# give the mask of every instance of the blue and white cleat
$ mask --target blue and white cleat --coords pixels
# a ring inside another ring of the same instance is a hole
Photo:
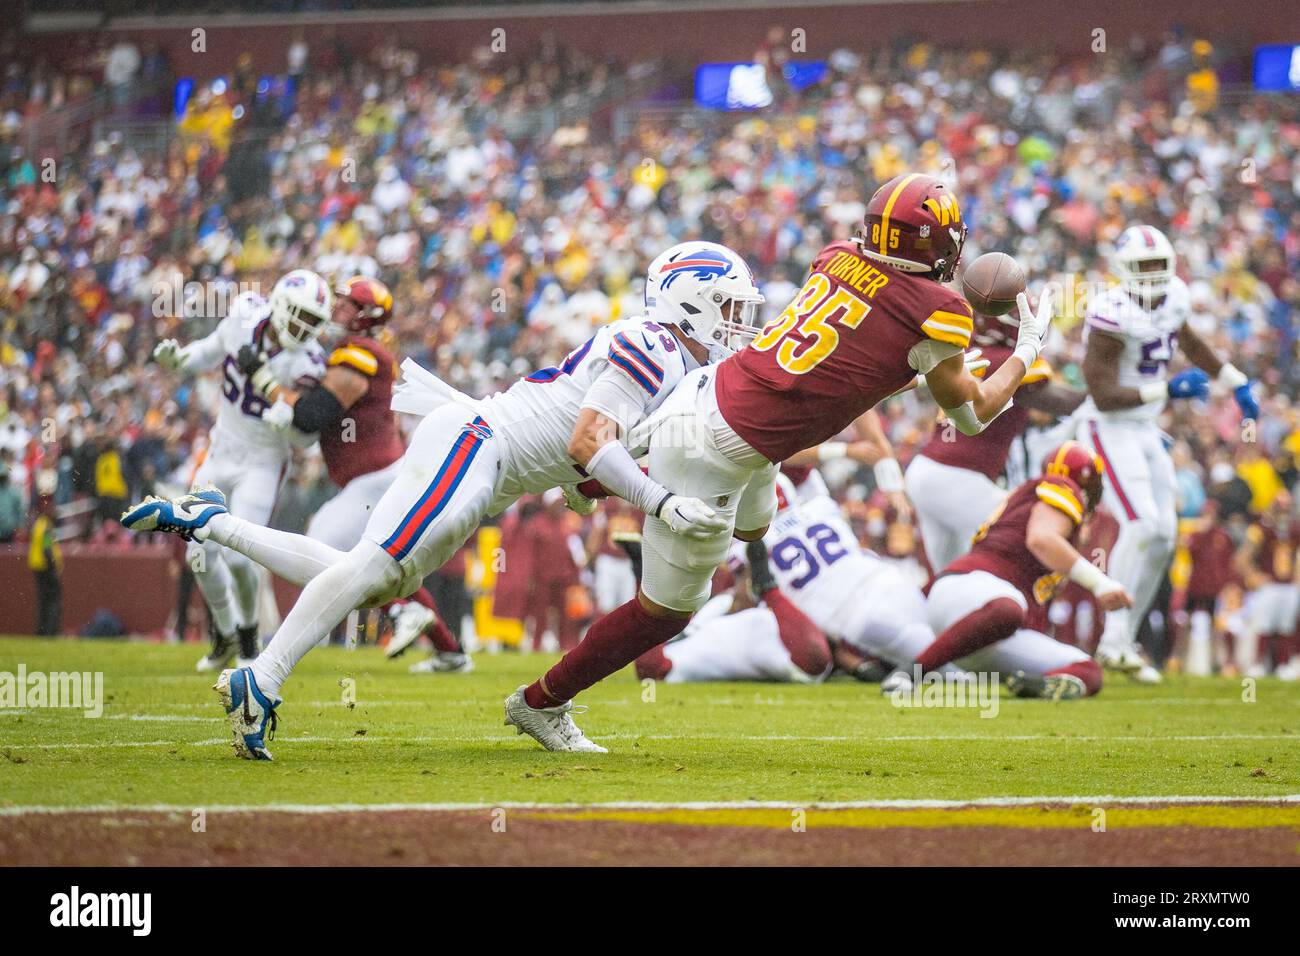
[[[258,687],[250,668],[242,667],[223,671],[213,687],[220,697],[232,728],[234,749],[240,758],[252,760],[271,760],[272,756],[266,745],[267,738],[273,739],[278,724],[276,709],[282,702],[282,698],[266,696]]]
[[[209,486],[172,499],[149,496],[124,512],[120,520],[123,525],[133,531],[152,532],[157,531],[177,534],[185,540],[205,540],[206,526],[213,516],[228,513],[225,495],[219,488]]]

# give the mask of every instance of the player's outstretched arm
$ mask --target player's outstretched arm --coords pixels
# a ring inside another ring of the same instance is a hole
[[[1131,606],[1132,601],[1121,585],[1085,559],[1070,542],[1068,537],[1073,529],[1073,518],[1057,508],[1041,501],[1035,504],[1030,514],[1026,534],[1026,548],[1049,570],[1065,575],[1094,594],[1103,610],[1109,611]]]
[[[977,434],[1007,408],[1029,369],[1039,356],[1051,319],[1051,302],[1048,296],[1041,297],[1037,312],[1031,309],[1026,294],[1020,293],[1017,298],[1020,321],[1016,347],[1012,355],[991,375],[982,381],[972,375],[960,354],[949,357],[926,373],[927,384],[936,401],[959,430],[968,435]]]
[[[1193,364],[1222,386],[1232,391],[1244,418],[1257,419],[1260,410],[1252,391],[1248,377],[1229,362],[1225,362],[1218,357],[1211,346],[1185,322],[1179,332],[1178,342],[1182,351]]]
[[[225,357],[226,350],[219,328],[204,338],[183,347],[175,338],[164,339],[157,343],[152,353],[153,360],[160,366],[170,371],[185,373],[202,372],[215,368]]]

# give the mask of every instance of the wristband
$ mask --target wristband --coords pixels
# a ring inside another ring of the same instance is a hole
[[[833,460],[845,458],[847,454],[847,443],[836,441],[825,442],[818,446],[818,461],[824,463]]]
[[[1230,390],[1234,390],[1250,382],[1247,376],[1230,363],[1224,363],[1215,379],[1218,384]]]
[[[1013,352],[1012,357],[1020,359],[1025,367],[1026,371],[1035,363],[1042,348],[1023,343],[1018,343]]]
[[[1142,404],[1148,404],[1153,402],[1166,400],[1170,394],[1167,381],[1161,380],[1141,385],[1138,389],[1139,396]]]
[[[896,458],[881,458],[873,467],[873,472],[878,489],[887,493],[896,493],[904,490],[903,472]]]
[[[1078,584],[1096,596],[1111,592],[1119,589],[1120,585],[1091,563],[1084,558],[1080,556],[1071,567],[1068,576],[1070,580]]]

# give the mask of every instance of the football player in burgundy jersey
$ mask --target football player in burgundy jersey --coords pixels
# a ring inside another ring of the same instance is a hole
[[[1251,676],[1261,676],[1269,671],[1264,662],[1270,659],[1276,675],[1292,681],[1299,676],[1293,661],[1296,650],[1297,615],[1300,610],[1300,591],[1297,587],[1297,529],[1295,520],[1290,517],[1291,497],[1286,491],[1280,491],[1267,511],[1247,528],[1245,538],[1234,557],[1234,566],[1249,591],[1245,604],[1250,635],[1263,646],[1257,646],[1258,660],[1245,663]]]
[[[1026,482],[1013,491],[977,532],[971,551],[950,564],[931,585],[926,599],[929,622],[938,637],[916,660],[917,673],[932,671],[954,660],[968,670],[999,672],[1009,678],[1013,690],[1023,695],[1059,699],[1095,694],[1101,687],[1101,668],[1085,653],[1026,626],[1037,610],[1046,606],[1064,580],[1072,580],[1094,594],[1104,612],[1131,606],[1131,599],[1121,586],[1080,554],[1076,545],[1085,522],[1102,496],[1103,464],[1088,448],[1070,440],[1051,454],[1044,463],[1044,476]]]
[[[718,364],[691,372],[651,419],[635,430],[630,445],[649,447],[649,481],[712,508],[720,527],[698,523],[685,534],[674,533],[663,520],[648,515],[643,530],[643,574],[637,597],[593,623],[583,641],[540,679],[514,693],[506,702],[507,720],[550,749],[572,749],[549,725],[570,722],[571,697],[678,634],[709,598],[711,575],[724,559],[733,535],[743,540],[761,539],[775,511],[775,464],[835,436],[886,397],[909,386],[920,372],[937,402],[960,431],[976,435],[1005,409],[1039,354],[1050,316],[1048,296],[1033,313],[1023,293],[1017,300],[1021,324],[1012,357],[981,382],[966,369],[965,354],[974,327],[971,307],[959,293],[947,287],[957,268],[967,228],[952,190],[935,177],[911,172],[883,184],[870,199],[860,232],[851,240],[832,242],[815,257],[805,284],[790,305],[742,349]],[[636,465],[619,460],[627,479],[594,474],[608,490],[626,498],[619,484],[630,485]],[[607,428],[606,422],[590,418],[579,421],[572,452],[582,464],[582,434]]]
[[[937,573],[969,549],[972,535],[1006,495],[1006,489],[996,484],[1004,469],[1013,440],[1023,431],[1032,409],[1058,416],[1069,415],[1082,403],[1085,392],[1051,382],[1052,368],[1040,357],[1028,370],[1010,408],[978,435],[964,435],[945,419],[937,422],[929,440],[909,465],[905,477],[906,490],[914,506],[929,566]],[[973,341],[994,371],[1002,366],[1013,354],[1016,336],[1015,323],[1003,317],[975,315]]]

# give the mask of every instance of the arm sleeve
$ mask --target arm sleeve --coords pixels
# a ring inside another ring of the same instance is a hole
[[[648,476],[638,467],[625,447],[618,441],[610,441],[601,446],[587,464],[586,471],[600,482],[604,488],[632,504],[645,514],[657,516],[663,503],[671,494],[666,489]]]
[[[223,334],[223,326],[226,320],[222,320],[216,329],[206,337],[183,347],[180,351],[183,361],[181,369],[186,372],[203,372],[216,367],[228,353]]]
[[[308,391],[303,393],[294,404],[292,422],[295,428],[304,433],[318,433],[324,428],[334,424],[342,419],[345,410],[337,397],[322,385],[317,384]]]

